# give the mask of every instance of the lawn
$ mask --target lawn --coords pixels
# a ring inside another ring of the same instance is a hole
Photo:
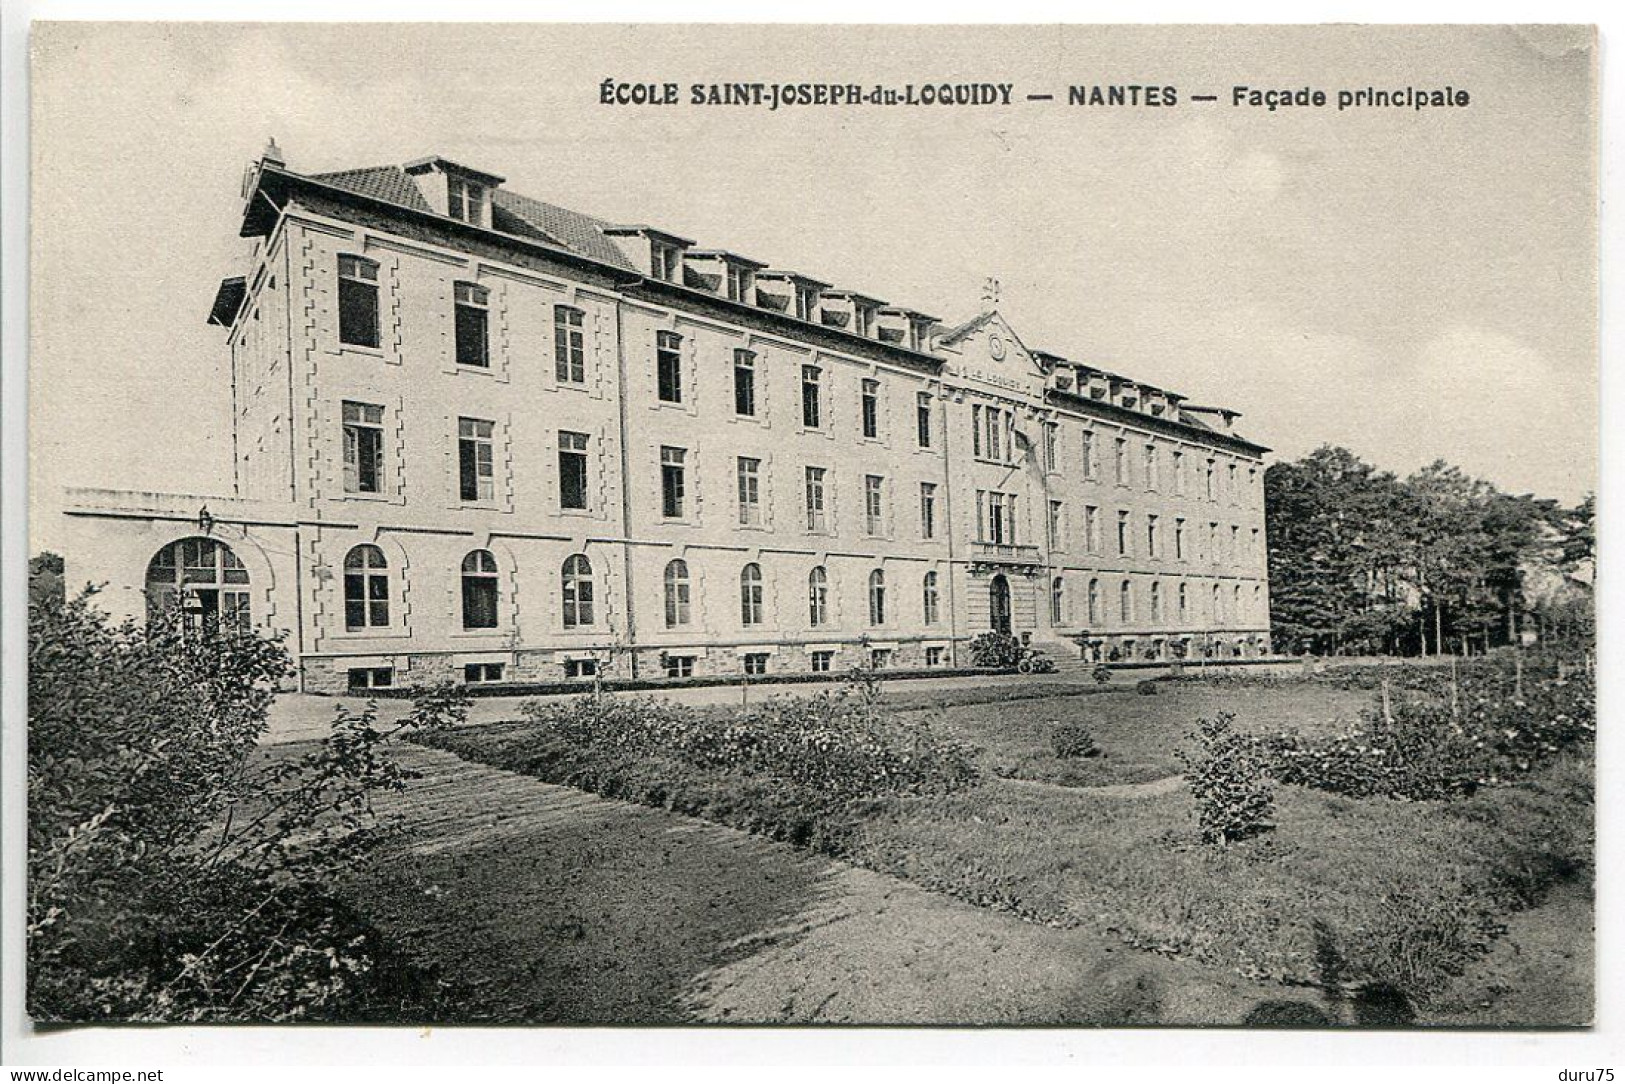
[[[1238,729],[1261,734],[1283,733],[1322,734],[1346,729],[1372,701],[1371,693],[1306,683],[1240,685],[1223,689],[1190,683],[1153,683],[1158,695],[1141,695],[1133,687],[1093,693],[982,704],[960,704],[938,709],[931,724],[945,733],[982,747],[981,766],[996,776],[1083,787],[1148,782],[1179,773],[1175,751],[1200,719],[1226,710],[1235,714]],[[1053,751],[1050,735],[1061,722],[1083,723],[1092,732],[1103,756],[1062,760]]]
[[[1330,735],[1345,731],[1374,695],[1321,681],[1159,683],[1155,696],[1128,689],[967,703],[878,702],[879,734],[918,742],[913,755],[952,757],[965,741],[981,779],[930,788],[894,788],[861,800],[834,802],[777,767],[779,753],[751,765],[707,760],[678,748],[632,747],[584,701],[574,731],[540,719],[462,729],[427,739],[463,757],[788,839],[970,902],[1055,926],[1092,928],[1146,950],[1205,961],[1253,978],[1321,986],[1329,997],[1375,997],[1370,1022],[1403,1023],[1445,989],[1459,1000],[1461,974],[1490,950],[1508,917],[1539,904],[1554,887],[1582,901],[1591,893],[1592,765],[1589,741],[1564,750],[1519,781],[1444,802],[1352,797],[1306,787],[1277,785],[1272,830],[1224,847],[1199,843],[1193,800],[1180,779],[1176,752],[1202,717],[1232,711],[1238,729],[1258,734]],[[1063,761],[1051,750],[1050,734],[1060,722],[1082,722],[1092,730],[1104,756]],[[682,720],[661,708],[659,732],[684,732]],[[796,703],[780,703],[774,726],[798,719]],[[821,757],[829,744],[816,726],[806,732]],[[694,713],[692,726],[719,726],[717,713]],[[1561,980],[1582,987],[1590,977],[1575,973]],[[745,736],[764,719],[741,720]],[[738,740],[724,725],[717,740]]]

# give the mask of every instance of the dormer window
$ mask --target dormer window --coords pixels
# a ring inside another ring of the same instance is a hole
[[[853,333],[859,336],[867,338],[872,336],[873,308],[859,304],[855,304],[854,309]]]
[[[819,291],[816,286],[798,283],[795,287],[795,314],[797,318],[806,321],[813,321],[818,313],[819,299]]]
[[[676,282],[680,281],[681,255],[678,247],[661,241],[651,241],[651,270],[653,277],[669,282]]]
[[[750,304],[754,275],[750,268],[739,264],[729,263],[726,270],[726,287],[728,300]]]
[[[447,175],[448,198],[448,215],[455,219],[477,225],[482,225],[486,222],[485,205],[487,198],[487,190],[484,186],[454,175]]]

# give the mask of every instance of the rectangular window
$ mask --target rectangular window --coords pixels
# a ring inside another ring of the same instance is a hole
[[[353,690],[388,688],[393,686],[393,669],[388,667],[349,668],[347,675],[347,686]]]
[[[1149,490],[1157,490],[1160,485],[1158,456],[1157,449],[1154,444],[1147,444],[1144,451],[1145,475],[1146,485]]]
[[[1063,528],[1062,524],[1063,508],[1063,502],[1056,500],[1050,500],[1048,506],[1047,541],[1050,549],[1055,550],[1063,548]]]
[[[554,306],[555,343],[555,374],[557,382],[579,385],[585,383],[585,360],[583,326],[584,315],[581,310],[566,306]]]
[[[1210,501],[1215,500],[1215,462],[1210,458],[1206,463],[1205,478],[1205,498]]]
[[[1014,510],[1015,512],[1015,496],[998,492],[987,492],[986,541],[995,544],[1016,544]]]
[[[343,435],[344,481],[345,491],[351,493],[376,494],[382,492],[383,407],[376,405],[344,401],[343,406]]]
[[[342,255],[338,257],[339,294],[339,339],[341,344],[374,348],[380,346],[378,263],[358,256]]]
[[[468,684],[502,682],[504,675],[504,664],[493,662],[464,664],[464,681]]]
[[[1129,552],[1129,518],[1130,514],[1126,511],[1119,511],[1117,522],[1117,551],[1119,556],[1127,556]]]
[[[768,672],[769,654],[764,652],[751,652],[743,655],[743,670],[746,675],[757,676],[764,675]]]
[[[1098,473],[1098,466],[1096,458],[1095,433],[1086,429],[1083,433],[1083,472],[1086,479],[1092,480],[1096,478]]]
[[[739,524],[747,526],[759,526],[762,522],[762,515],[760,495],[760,459],[738,456],[736,468],[739,516]]]
[[[598,665],[595,659],[566,659],[563,664],[564,676],[568,679],[592,678],[598,674]]]
[[[1239,559],[1240,553],[1240,527],[1232,525],[1230,531],[1229,558],[1231,562],[1235,562]]]
[[[861,415],[863,436],[868,439],[878,438],[879,382],[873,379],[863,379],[861,387]]]
[[[854,303],[854,313],[853,330],[854,334],[864,337],[870,337],[874,312],[872,307],[858,303]]]
[[[651,264],[654,277],[667,282],[679,282],[680,258],[680,251],[676,246],[657,241],[651,241]]]
[[[930,448],[932,444],[932,426],[933,418],[931,392],[919,392],[917,396],[916,414],[917,418],[917,443],[920,448]]]
[[[992,460],[1007,462],[1013,459],[1013,444],[1014,416],[1012,412],[988,406],[979,408],[980,426],[976,426],[976,435],[973,439],[973,449],[976,454]],[[973,407],[973,427],[978,415],[978,408]]]
[[[808,531],[825,531],[827,527],[826,500],[825,484],[826,472],[825,468],[809,466],[805,468],[805,501]]]
[[[815,366],[805,365],[802,368],[802,386],[801,390],[803,425],[807,428],[816,429],[821,427],[821,404],[820,400],[821,370]]]
[[[662,331],[657,335],[657,395],[660,402],[682,403],[681,336],[675,333]]]
[[[660,452],[663,517],[670,519],[682,519],[685,513],[686,484],[685,473],[686,450],[681,448],[662,446]]]
[[[934,668],[944,665],[946,660],[946,652],[944,648],[939,646],[932,646],[925,649],[925,666]]]
[[[488,290],[472,283],[458,282],[454,286],[455,353],[457,364],[488,368],[490,364],[488,341]]]
[[[493,422],[468,418],[459,418],[459,497],[464,502],[487,502],[494,499]]]
[[[1155,558],[1159,555],[1158,548],[1158,535],[1159,517],[1154,514],[1147,514],[1147,556]]]
[[[812,672],[821,673],[831,672],[834,652],[827,650],[811,651],[810,658],[810,668]]]
[[[1255,560],[1258,558],[1260,551],[1259,543],[1260,537],[1259,529],[1255,528],[1251,530],[1249,551],[1249,555]]]
[[[751,270],[741,265],[731,263],[727,265],[726,276],[727,297],[731,300],[743,303],[750,303],[754,276]]]
[[[819,291],[816,286],[805,284],[797,284],[795,288],[795,313],[798,319],[809,321],[814,321],[817,317]]]
[[[932,539],[936,537],[935,523],[936,485],[932,483],[921,483],[920,490],[920,508],[921,538],[926,539]]]
[[[588,460],[587,454],[588,434],[565,431],[560,431],[558,449],[560,508],[572,510],[585,510],[588,506],[587,498],[588,484],[587,478]]]
[[[737,415],[751,417],[756,416],[756,382],[755,354],[747,350],[739,349],[734,351],[734,408]]]
[[[1216,522],[1210,522],[1208,536],[1208,560],[1216,563],[1219,559],[1219,539],[1218,530],[1220,525]]]
[[[1238,467],[1234,462],[1227,465],[1227,478],[1228,494],[1232,503],[1237,503],[1237,487]]]
[[[886,669],[892,664],[894,653],[891,648],[870,648],[870,667],[874,670]]]
[[[483,206],[485,201],[486,191],[484,186],[470,182],[459,177],[447,175],[449,216],[455,219],[477,225],[484,224]]]
[[[1185,526],[1185,521],[1182,517],[1176,519],[1174,539],[1175,539],[1175,559],[1183,561],[1185,558],[1185,546],[1184,542]]]
[[[878,536],[884,533],[883,495],[883,477],[875,475],[865,475],[865,498],[866,532],[872,536]]]
[[[1114,443],[1115,455],[1114,463],[1115,467],[1115,482],[1119,485],[1127,485],[1129,472],[1127,440],[1123,438],[1116,438]]]
[[[686,655],[666,655],[664,659],[664,674],[669,679],[679,679],[693,677],[694,656]]]
[[[1177,495],[1183,496],[1186,491],[1185,468],[1185,457],[1183,452],[1176,450],[1173,454],[1174,488]]]
[[[1098,554],[1101,550],[1100,520],[1098,507],[1090,505],[1085,508],[1085,532],[1087,553]]]
[[[982,412],[983,408],[979,405],[972,404],[972,413],[973,455],[980,457],[983,453],[983,431]]]
[[[1046,471],[1053,472],[1058,471],[1058,450],[1059,428],[1057,423],[1050,422],[1044,424],[1043,434],[1044,442],[1043,446],[1044,464]]]

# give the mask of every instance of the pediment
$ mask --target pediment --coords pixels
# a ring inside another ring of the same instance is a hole
[[[1041,397],[1047,378],[1046,370],[1032,351],[1028,349],[1005,318],[996,311],[989,311],[948,332],[938,340],[938,349],[944,356],[950,374],[965,380],[984,384],[1006,391]]]

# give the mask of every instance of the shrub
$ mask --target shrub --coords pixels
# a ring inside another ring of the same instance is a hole
[[[275,686],[291,669],[280,641],[245,632],[184,630],[178,621],[114,625],[91,607],[89,594],[59,603],[48,599],[30,606],[28,974],[30,1014],[43,1021],[218,1021],[385,1019],[436,995],[425,973],[388,964],[371,929],[318,886],[332,882],[372,841],[369,796],[379,789],[400,787],[406,776],[381,750],[394,731],[377,729],[372,713],[338,713],[331,736],[300,756],[265,757],[256,750]],[[398,729],[444,724],[457,716],[458,695],[442,690],[426,697]]]
[[[1142,696],[1151,695],[1157,695],[1159,692],[1158,683],[1153,679],[1146,679],[1137,683],[1136,688],[1137,693]]]
[[[972,665],[996,669],[1014,669],[1023,657],[1024,647],[1014,636],[996,631],[990,631],[978,635],[969,644]]]
[[[1272,743],[1273,772],[1279,780],[1356,797],[1381,796],[1421,800],[1453,798],[1524,777],[1563,750],[1592,740],[1595,730],[1595,693],[1593,677],[1587,672],[1518,676],[1512,667],[1490,663],[1462,667],[1456,676],[1442,667],[1401,675],[1363,716],[1360,725],[1345,734],[1319,740],[1283,736]]]
[[[1105,684],[1110,682],[1112,675],[1111,667],[1105,662],[1096,664],[1092,671],[1092,675],[1097,684]]]
[[[1203,841],[1222,845],[1248,837],[1273,827],[1274,794],[1266,775],[1266,754],[1257,739],[1233,731],[1234,715],[1221,713],[1201,721],[1196,735],[1197,751],[1180,750],[1186,783],[1197,802],[1200,833]]]
[[[913,715],[881,712],[876,697],[867,685],[856,684],[806,697],[773,697],[741,715],[706,712],[651,698],[577,699],[563,703],[530,702],[522,711],[543,733],[571,745],[624,759],[650,755],[668,756],[703,769],[775,777],[835,803],[880,795],[918,795],[949,792],[978,780],[971,745],[935,736],[926,720]]]
[[[1085,758],[1099,756],[1102,752],[1089,728],[1077,722],[1065,722],[1057,725],[1052,732],[1051,739],[1055,757],[1063,759]]]

